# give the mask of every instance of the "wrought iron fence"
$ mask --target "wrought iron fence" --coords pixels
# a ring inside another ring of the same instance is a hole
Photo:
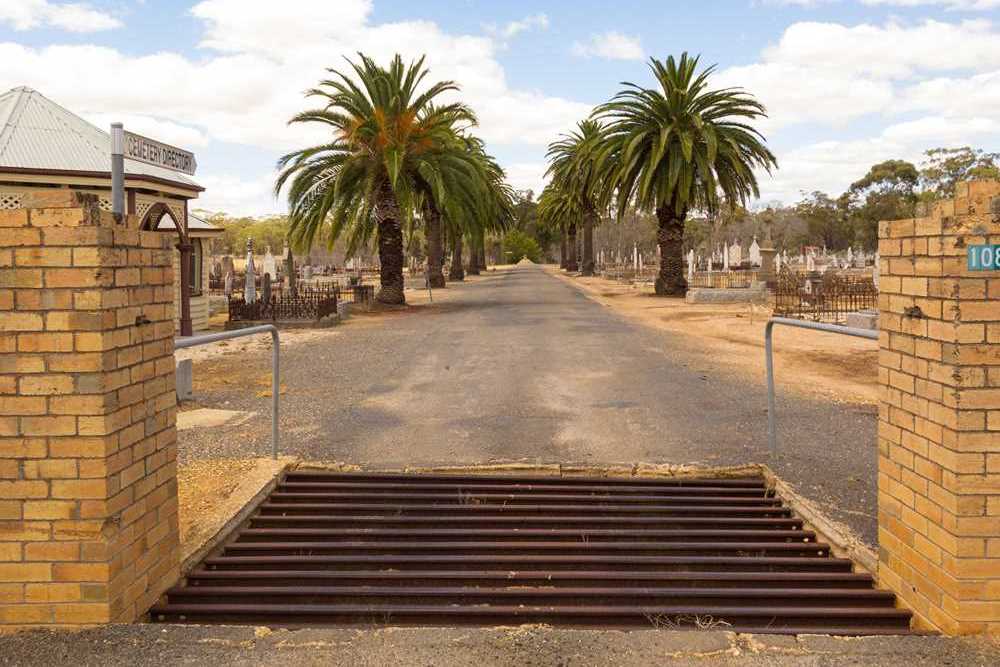
[[[754,282],[759,281],[759,271],[731,271],[709,272],[698,272],[688,282],[688,287],[728,289],[733,288],[750,288]]]
[[[823,274],[819,276],[782,271],[778,278],[774,293],[774,315],[814,321],[844,322],[848,313],[878,308],[878,291],[871,277],[830,273]]]
[[[305,289],[294,295],[289,291],[272,293],[269,299],[258,298],[254,303],[247,303],[243,294],[230,296],[228,303],[229,309],[229,318],[230,322],[245,321],[287,321],[294,320],[317,321],[336,313],[339,296],[339,288],[333,287],[327,289]]]

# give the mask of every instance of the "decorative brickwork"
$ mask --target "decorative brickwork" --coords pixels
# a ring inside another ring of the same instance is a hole
[[[879,513],[879,584],[895,591],[918,615],[919,624],[949,633],[1000,633],[1000,273],[967,271],[967,246],[1000,242],[1000,217],[990,206],[1000,195],[1000,181],[977,181],[958,185],[955,200],[937,203],[927,217],[880,223],[880,316]]]
[[[172,235],[137,231],[135,219],[117,226],[111,215],[101,210],[96,196],[54,190],[24,194],[21,209],[0,210],[0,629],[20,626],[79,625],[136,620],[178,576],[178,532],[176,486],[176,406],[174,393]]]

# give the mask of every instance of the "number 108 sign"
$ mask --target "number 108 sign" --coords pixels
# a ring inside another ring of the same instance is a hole
[[[968,271],[1000,271],[1000,245],[974,245],[968,247]]]

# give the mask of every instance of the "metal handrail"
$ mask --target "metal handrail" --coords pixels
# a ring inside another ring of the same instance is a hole
[[[765,343],[766,365],[768,392],[768,432],[769,452],[772,457],[777,455],[775,416],[775,394],[774,383],[772,334],[774,325],[778,324],[792,327],[808,329],[869,339],[878,340],[879,336],[878,331],[825,323],[821,322],[812,322],[788,318],[776,317],[770,319],[767,323],[765,331]]]
[[[273,341],[272,350],[272,455],[274,459],[278,459],[278,447],[279,439],[278,428],[280,385],[279,354],[279,347],[280,343],[278,329],[273,325],[260,325],[236,330],[185,337],[175,339],[175,349],[183,349],[221,341],[264,333],[270,333]]]

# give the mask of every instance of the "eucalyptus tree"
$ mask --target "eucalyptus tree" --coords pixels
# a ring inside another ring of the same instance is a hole
[[[580,211],[583,230],[583,256],[580,268],[583,275],[594,275],[594,256],[593,229],[599,223],[598,207],[598,194],[601,186],[596,161],[602,135],[600,122],[590,119],[578,123],[577,129],[549,145],[547,156],[550,162],[546,175],[550,177],[553,186],[578,200],[577,207]]]
[[[743,204],[760,193],[754,169],[771,170],[777,164],[763,137],[749,122],[766,117],[765,107],[741,88],[709,89],[709,80],[716,66],[698,71],[699,58],[683,54],[677,62],[671,55],[664,63],[652,57],[649,64],[655,80],[654,88],[623,82],[624,88],[608,102],[597,107],[593,117],[604,124],[604,138],[597,157],[603,201],[615,202],[619,217],[633,204],[642,210],[655,212],[658,223],[657,239],[661,261],[655,288],[657,295],[682,295],[686,288],[683,254],[684,224],[690,209],[701,208],[712,214],[722,202]]]
[[[297,247],[308,248],[320,237],[331,245],[346,233],[348,254],[352,254],[375,238],[378,244],[381,288],[376,298],[382,303],[405,304],[403,273],[404,255],[402,230],[423,201],[427,184],[442,180],[446,161],[453,157],[455,123],[460,121],[475,122],[471,111],[461,103],[434,104],[440,96],[459,90],[457,84],[446,80],[423,86],[427,73],[423,57],[406,66],[397,54],[387,68],[377,65],[371,58],[359,53],[359,62],[348,61],[349,71],[327,70],[332,75],[306,94],[320,99],[323,105],[296,115],[289,123],[321,124],[331,132],[329,141],[284,155],[278,162],[280,172],[274,189],[277,195],[287,186],[291,240]]]

